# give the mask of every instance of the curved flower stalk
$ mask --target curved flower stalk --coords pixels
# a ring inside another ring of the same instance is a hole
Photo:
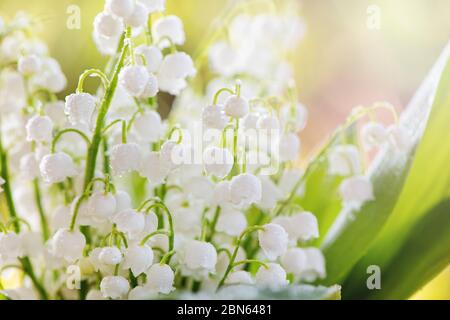
[[[106,70],[88,69],[80,75],[76,91],[60,102],[55,95],[61,89],[50,81],[61,72],[45,53],[13,52],[15,42],[29,45],[25,32],[8,25],[0,39],[0,52],[8,62],[1,71],[0,95],[15,105],[0,105],[2,119],[0,144],[1,180],[9,215],[0,224],[0,266],[18,265],[32,281],[33,288],[25,288],[43,299],[67,298],[60,284],[68,267],[77,266],[83,273],[79,299],[149,299],[185,291],[216,291],[219,295],[242,286],[255,286],[259,289],[282,290],[326,278],[326,261],[314,242],[319,236],[320,222],[314,213],[302,208],[301,197],[305,183],[319,162],[329,161],[329,176],[343,176],[338,192],[345,208],[357,208],[374,199],[372,184],[366,174],[359,145],[341,143],[342,136],[357,120],[370,119],[362,131],[364,147],[377,148],[384,144],[392,144],[400,150],[407,146],[409,136],[395,124],[388,128],[375,120],[379,109],[390,109],[396,122],[397,116],[392,106],[384,104],[358,108],[302,174],[296,163],[301,153],[300,134],[307,122],[307,109],[299,103],[288,64],[280,60],[302,36],[303,26],[300,19],[281,10],[269,14],[233,15],[227,25],[230,42],[220,41],[204,49],[210,54],[213,73],[220,77],[219,86],[211,82],[207,93],[199,99],[203,108],[196,113],[180,107],[193,91],[188,81],[196,74],[196,67],[188,54],[177,49],[186,42],[182,21],[173,15],[160,15],[165,9],[164,1],[106,0],[104,10],[95,17],[93,38],[100,52],[111,57]],[[180,96],[176,113],[164,121],[158,113],[158,95],[161,91]],[[10,186],[17,178],[32,182],[33,202]],[[98,77],[100,84],[95,94],[84,91],[86,77]],[[268,83],[262,79],[279,71],[283,74]],[[236,31],[242,26],[252,31],[246,36]],[[183,124],[197,114],[197,123]],[[249,61],[258,61],[258,70],[252,67]]]

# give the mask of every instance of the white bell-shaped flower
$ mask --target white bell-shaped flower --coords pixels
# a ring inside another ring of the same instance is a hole
[[[135,7],[134,5],[134,1],[132,0],[106,0],[105,7],[106,11],[120,18],[126,18],[130,16],[133,12]]]
[[[98,191],[92,194],[89,198],[87,204],[87,210],[89,215],[96,218],[96,219],[101,220],[110,219],[115,214],[116,210],[116,199],[112,193],[106,193]]]
[[[72,125],[84,124],[89,125],[91,122],[92,115],[94,111],[96,102],[94,97],[87,93],[76,93],[70,95],[66,97],[65,102],[65,106],[64,111],[68,117],[69,121]]]
[[[123,32],[124,28],[123,22],[117,17],[109,13],[105,12],[101,12],[95,17],[94,22],[94,31],[100,35],[109,38],[118,36]]]
[[[67,206],[58,206],[54,211],[52,215],[51,225],[53,230],[56,230],[62,228],[68,228],[70,225],[71,219],[71,215],[70,208]]]
[[[132,27],[137,28],[145,26],[147,22],[148,15],[147,8],[142,4],[136,1],[133,12],[128,16],[124,18],[124,22]]]
[[[86,244],[86,240],[84,236],[80,231],[76,230],[71,231],[67,228],[63,228],[58,230],[54,235],[51,240],[52,254],[57,257],[65,259],[67,262],[72,263],[79,259],[83,256],[83,251]]]
[[[27,139],[29,141],[42,142],[46,142],[51,141],[52,137],[53,123],[49,116],[40,116],[36,115],[28,120],[27,125],[26,123]]]
[[[39,166],[39,162],[38,161],[35,153],[28,153],[23,156],[20,160],[20,173],[25,179],[30,180],[31,180],[40,176]]]
[[[374,199],[373,185],[368,177],[364,176],[355,176],[346,179],[342,182],[339,188],[340,193],[344,202],[349,205],[358,207],[364,203]]]
[[[129,283],[127,279],[121,276],[107,276],[102,279],[100,285],[100,289],[102,293],[105,298],[118,299],[124,298],[128,293],[130,287]]]
[[[413,144],[412,137],[404,127],[398,125],[394,125],[390,127],[389,126],[388,131],[389,141],[391,142],[393,146],[397,148],[397,150],[402,151],[400,152],[405,152],[409,150]]]
[[[281,256],[286,252],[288,243],[288,235],[284,228],[277,224],[272,223],[264,225],[264,230],[260,230],[258,233],[259,244],[263,251],[266,257],[270,260],[274,260]]]
[[[98,51],[103,55],[110,56],[115,54],[117,50],[118,45],[120,38],[120,36],[112,37],[105,37],[101,35],[94,31],[92,35],[93,39]]]
[[[152,265],[154,256],[152,249],[146,245],[141,246],[135,243],[125,250],[125,258],[123,268],[127,269],[131,269],[134,276],[137,277],[141,274],[147,271],[150,266]]]
[[[35,74],[39,72],[41,68],[42,64],[41,60],[38,56],[33,54],[33,55],[24,56],[19,59],[17,68],[20,73],[27,76]]]
[[[116,195],[115,193],[116,207],[116,212],[120,212],[126,209],[128,209],[132,208],[132,201],[130,195],[126,192],[122,190],[117,190]]]
[[[261,200],[258,204],[259,207],[266,210],[271,210],[275,207],[279,200],[283,199],[283,194],[276,184],[267,176],[262,176],[262,174],[259,178],[261,182],[262,191],[262,195]]]
[[[272,130],[276,131],[280,130],[280,123],[277,117],[269,115],[263,115],[257,120],[256,127],[261,130],[268,131],[266,132],[270,134]]]
[[[173,141],[167,140],[169,141],[164,142],[161,147],[160,154],[160,158],[162,162],[163,160],[164,165],[172,169],[176,168],[183,164],[185,159],[183,153],[187,151],[187,147],[177,143]]]
[[[207,174],[213,175],[219,178],[223,178],[227,176],[230,172],[233,166],[234,158],[232,154],[228,149],[215,147],[208,147],[203,154],[203,160],[204,168]]]
[[[140,98],[147,99],[153,97],[154,97],[157,95],[159,88],[158,78],[153,74],[149,74],[149,78],[145,87],[144,90],[140,96]]]
[[[225,112],[227,116],[234,118],[242,118],[246,116],[249,112],[249,106],[248,101],[244,98],[240,96],[234,95],[230,95],[226,100],[224,104]]]
[[[177,95],[185,88],[187,84],[185,78],[194,76],[196,72],[192,58],[184,52],[178,52],[166,55],[160,67],[158,75],[159,90],[167,92],[173,95]]]
[[[226,279],[225,284],[230,285],[251,285],[255,283],[255,282],[250,273],[246,271],[239,270],[234,272],[230,273]]]
[[[110,163],[112,170],[114,174],[119,176],[132,171],[137,171],[139,168],[141,160],[141,153],[139,145],[135,143],[125,143],[113,146],[110,153]]]
[[[149,270],[146,272],[147,276],[147,286],[152,289],[160,293],[164,294],[168,294],[176,289],[173,286],[175,276],[174,272],[169,265],[157,263],[151,266]]]
[[[307,258],[306,254],[303,249],[297,248],[292,248],[287,250],[285,254],[281,258],[281,263],[286,272],[291,273],[299,277],[305,269],[307,265]]]
[[[221,181],[215,185],[215,186],[212,199],[213,203],[214,204],[220,206],[226,206],[231,204],[230,185],[230,181],[224,180],[226,181]]]
[[[118,230],[125,233],[129,236],[133,236],[138,234],[144,230],[145,223],[145,219],[144,215],[132,209],[127,209],[118,213],[114,216],[113,221],[117,226]]]
[[[165,9],[165,0],[137,0],[137,2],[141,3],[146,6],[146,7],[149,12],[149,13],[158,12],[163,12]]]
[[[155,152],[151,152],[143,157],[140,167],[139,172],[142,177],[149,179],[152,184],[161,184],[165,179],[169,172],[170,168],[169,164],[162,159],[161,158],[160,153]]]
[[[268,287],[275,290],[288,284],[286,277],[286,271],[278,264],[273,263],[269,263],[267,269],[263,266],[260,267],[257,272],[255,277],[256,279],[256,285],[264,287]]]
[[[318,224],[316,216],[310,212],[299,212],[290,217],[289,218],[292,232],[292,236],[294,240],[307,241],[318,238],[319,234]]]
[[[217,253],[215,247],[211,243],[194,240],[188,240],[184,245],[183,257],[182,261],[187,270],[188,274],[191,273],[195,276],[205,276],[209,273],[215,271],[215,267],[217,260]]]
[[[136,116],[133,126],[137,134],[142,141],[150,143],[158,141],[161,137],[163,129],[163,127],[160,115],[154,111],[145,111],[145,112]]]
[[[128,300],[138,300],[138,301],[154,299],[157,298],[157,293],[146,285],[144,286],[137,286],[131,289],[128,295]]]
[[[312,248],[307,248],[303,249],[306,256],[306,266],[301,274],[301,278],[305,281],[309,282],[313,282],[319,279],[324,279],[326,276],[326,272],[325,259],[321,251],[317,248],[310,247]]]
[[[50,118],[56,127],[63,127],[66,123],[67,118],[65,113],[64,110],[65,104],[63,101],[59,100],[58,101],[54,101],[50,102],[45,105],[45,112]]]
[[[333,148],[328,156],[329,168],[329,173],[333,175],[338,175],[345,176],[354,175],[360,173],[361,171],[360,157],[358,149],[353,145],[341,145]]]
[[[0,256],[5,260],[11,258],[13,259],[21,257],[24,253],[24,249],[22,243],[21,237],[17,234],[13,232],[9,232],[5,234],[0,232]]]
[[[23,252],[24,256],[27,256],[32,258],[36,258],[43,254],[45,249],[44,242],[43,244],[42,238],[42,234],[39,232],[27,231],[21,233],[20,236],[22,244]]]
[[[225,114],[224,106],[222,105],[210,105],[206,107],[205,107],[202,112],[202,118],[203,126],[206,128],[216,129],[221,130],[225,128],[229,121],[229,119]]]
[[[281,120],[283,127],[287,127],[292,126],[295,131],[296,132],[300,131],[304,129],[306,125],[308,117],[308,111],[306,107],[300,103],[296,103],[298,104],[294,107],[290,105],[284,106],[281,110]]]
[[[230,198],[232,203],[238,206],[244,207],[249,205],[260,201],[262,196],[262,189],[260,180],[255,176],[251,174],[247,173],[243,173],[234,177],[231,181],[229,188],[230,188]]]
[[[298,136],[296,134],[292,133],[287,133],[289,134],[283,135],[280,139],[279,146],[279,150],[280,160],[283,161],[293,161],[297,159],[299,155],[300,151],[300,140]]]
[[[119,75],[119,82],[126,90],[131,96],[138,97],[144,92],[146,86],[149,79],[149,74],[147,70],[144,66],[134,65],[136,66],[127,66],[122,69]]]
[[[163,55],[160,49],[156,46],[139,45],[135,50],[136,60],[138,64],[146,67],[149,73],[155,73],[158,71],[161,64],[163,60]]]
[[[171,44],[166,40],[163,39],[166,37],[170,38],[172,42],[176,45],[183,45],[185,41],[185,34],[184,30],[183,23],[179,17],[172,15],[170,15],[157,20],[152,27],[152,32],[154,39],[156,43],[160,43],[160,46],[167,47]]]
[[[41,175],[44,181],[51,184],[61,182],[65,180],[66,178],[75,176],[77,174],[77,170],[73,161],[70,156],[63,152],[57,152],[57,153],[45,155],[42,159],[39,166]]]
[[[362,142],[365,148],[368,149],[379,146],[386,142],[388,138],[388,134],[387,130],[383,124],[376,122],[369,122],[363,126],[361,132]]]
[[[86,296],[86,300],[91,301],[98,301],[103,300],[105,299],[102,294],[100,290],[94,289],[90,289]]]
[[[100,262],[106,265],[116,265],[122,262],[122,254],[120,250],[116,247],[104,247],[100,252],[98,257]]]
[[[242,212],[234,210],[227,210],[226,212],[222,212],[217,221],[216,230],[224,233],[231,236],[239,236],[247,227],[247,220],[245,216]]]

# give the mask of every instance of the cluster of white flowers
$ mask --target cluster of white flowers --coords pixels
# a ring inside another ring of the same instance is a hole
[[[296,101],[289,64],[279,62],[280,54],[290,49],[301,37],[304,28],[297,16],[237,16],[229,27],[229,43],[218,42],[209,50],[212,69],[222,76],[232,79],[238,74],[253,76],[254,80],[234,81],[232,86],[216,87],[213,96],[206,92],[197,122],[210,133],[197,144],[192,131],[175,124],[181,110],[164,121],[159,115],[157,93],[163,91],[176,95],[188,86],[187,79],[197,73],[189,54],[176,50],[185,40],[184,26],[178,17],[160,15],[165,9],[165,0],[106,0],[104,11],[95,16],[93,37],[100,51],[109,56],[113,67],[104,72],[96,69],[87,70],[80,77],[77,90],[61,101],[54,95],[65,87],[65,78],[57,62],[48,56],[45,45],[29,36],[31,25],[13,21],[0,28],[0,104],[1,126],[0,151],[2,188],[6,196],[7,218],[0,221],[0,267],[13,265],[22,270],[31,280],[18,289],[3,290],[9,297],[70,298],[76,296],[85,299],[149,299],[179,291],[211,292],[242,285],[278,289],[291,284],[317,281],[326,277],[325,258],[312,242],[319,237],[319,225],[314,213],[302,209],[297,202],[304,189],[303,172],[295,165],[300,153],[299,134],[306,124],[307,109]],[[340,189],[344,203],[360,205],[375,198],[370,180],[364,176],[358,146],[341,144],[329,152],[330,174],[346,176]],[[397,126],[386,130],[381,124],[369,123],[362,131],[364,144],[371,147],[390,142],[398,148],[406,148],[409,139]],[[268,95],[254,94],[246,88],[268,76],[261,71],[271,74],[271,84],[278,86]],[[103,89],[94,94],[84,92],[83,83],[86,76],[98,76]],[[67,288],[66,282],[73,279],[68,271],[75,267],[80,271],[81,290]],[[280,82],[272,77],[277,67],[283,68]],[[261,136],[277,147],[258,143]]]

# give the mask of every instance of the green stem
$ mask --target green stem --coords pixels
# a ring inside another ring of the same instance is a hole
[[[78,214],[79,209],[83,200],[88,196],[84,195],[80,197],[75,204],[74,209],[72,213],[72,216],[70,226],[70,231],[73,231],[75,227],[76,221]]]
[[[227,92],[231,94],[232,95],[236,93],[232,90],[228,88],[220,88],[215,94],[213,98],[213,105],[217,105],[218,101],[219,98],[222,93]]]
[[[210,228],[210,232],[206,239],[206,242],[210,242],[212,241],[216,231],[216,227],[221,211],[221,207],[219,206],[217,206],[211,224]]]
[[[34,193],[36,205],[37,206],[40,218],[42,233],[44,242],[48,241],[49,235],[49,231],[45,213],[42,203],[41,199],[41,195],[39,183],[39,181],[36,177],[33,182],[34,189]]]
[[[88,146],[90,145],[90,141],[86,134],[79,130],[74,128],[68,128],[58,132],[53,139],[51,145],[51,153],[54,153],[56,148],[56,145],[59,140],[64,134],[72,132],[72,133],[76,133],[84,139]]]
[[[102,133],[105,119],[111,103],[113,97],[118,84],[118,77],[121,70],[124,64],[127,48],[124,44],[124,37],[122,37],[122,42],[120,45],[121,50],[120,56],[116,64],[112,78],[107,88],[101,104],[99,110],[93,135],[91,144],[89,148],[86,163],[86,167],[84,179],[84,186],[86,187],[89,182],[91,181],[94,176],[96,164],[97,155],[99,150],[99,146],[102,139]]]
[[[82,93],[85,79],[89,76],[97,76],[101,79],[103,87],[106,89],[109,85],[109,81],[106,75],[101,71],[97,69],[89,69],[84,72],[80,75],[78,84],[77,89],[77,93]]]
[[[235,260],[237,256],[240,245],[245,236],[250,233],[255,231],[264,230],[264,226],[251,226],[242,232],[237,241],[235,249],[231,257],[227,268],[225,272],[223,277],[219,283],[217,289],[218,290],[223,286],[225,282],[227,277],[234,267],[235,265]]]
[[[151,233],[144,237],[140,243],[141,246],[145,245],[147,241],[151,238],[156,235],[166,235],[168,237],[170,236],[168,231],[164,230],[158,230]]]

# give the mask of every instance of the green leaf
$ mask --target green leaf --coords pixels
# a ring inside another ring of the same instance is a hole
[[[381,290],[367,290],[366,294],[368,298],[395,299],[406,299],[416,292],[420,288],[433,278],[444,268],[450,263],[450,199],[447,199],[432,209],[416,223],[405,238],[400,249],[393,257],[389,265],[381,269]]]
[[[418,148],[412,167],[401,196],[388,222],[377,237],[365,256],[357,263],[346,282],[347,287],[345,293],[350,296],[363,295],[366,291],[364,278],[368,276],[365,271],[368,265],[378,265],[384,271],[388,265],[398,265],[399,250],[410,240],[408,236],[415,225],[423,217],[435,206],[450,195],[450,172],[448,168],[450,161],[450,142],[448,138],[450,114],[450,63],[448,62],[442,75],[424,136]],[[418,277],[416,285],[409,282],[405,284],[405,290],[412,287],[420,287],[422,279]],[[421,262],[421,257],[412,256],[406,260],[412,265]],[[429,245],[429,250],[435,250],[434,246],[441,246],[441,244],[426,241],[426,239],[421,239]],[[447,61],[449,50],[446,50],[441,60]],[[397,289],[401,290],[403,283],[399,281]],[[447,257],[443,255],[442,260],[446,261]],[[436,220],[437,224],[442,223]]]
[[[346,278],[353,267],[367,251],[373,243],[388,220],[397,215],[408,218],[417,207],[417,201],[424,201],[428,203],[424,208],[442,199],[444,195],[441,191],[441,184],[447,185],[448,181],[440,172],[444,169],[441,165],[450,163],[450,146],[441,139],[448,134],[448,119],[450,119],[450,105],[448,100],[450,76],[450,64],[447,63],[432,110],[431,116],[427,126],[427,118],[430,108],[430,97],[435,89],[436,81],[432,76],[426,83],[413,100],[402,119],[401,124],[413,135],[416,146],[420,140],[421,134],[426,126],[426,131],[415,156],[416,147],[405,153],[400,153],[391,147],[387,147],[380,153],[369,171],[369,175],[374,187],[375,200],[367,203],[359,210],[355,211],[344,209],[340,214],[327,235],[322,246],[327,263],[327,278],[324,284],[340,283]],[[364,268],[359,270],[358,277],[354,277],[355,286],[365,286],[365,281],[360,270],[364,270],[364,277],[368,277],[365,271],[368,264],[363,264]],[[379,262],[377,254],[386,249],[386,246],[394,246],[398,239],[397,235],[391,233],[392,237],[374,256],[374,261]],[[427,196],[436,180],[438,191],[431,197]],[[419,187],[416,183],[411,184],[410,180],[427,182]],[[401,194],[405,208],[398,209],[402,202],[397,203]],[[430,155],[433,155],[433,165],[429,165]],[[418,196],[417,191],[414,187],[425,192]],[[404,228],[403,224],[397,224],[398,229]],[[448,55],[440,59],[447,62]],[[408,195],[405,199],[405,192],[409,189]],[[450,175],[448,169],[445,176]],[[344,286],[345,293],[348,288]],[[396,213],[400,210],[402,214]]]

